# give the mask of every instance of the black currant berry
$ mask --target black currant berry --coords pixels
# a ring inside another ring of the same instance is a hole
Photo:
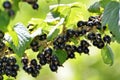
[[[81,40],[80,45],[86,47],[90,46],[90,44],[85,40]]]
[[[66,35],[70,38],[74,36],[74,30],[70,29],[68,29],[66,33]]]
[[[104,46],[104,42],[102,41],[97,44],[97,48],[102,49]]]
[[[59,65],[60,64],[57,56],[55,55],[53,55],[51,59],[52,63],[55,65]]]
[[[78,46],[77,48],[77,52],[80,53],[84,52],[83,51],[83,46]]]
[[[49,68],[52,70],[50,71],[57,72],[58,68],[57,65],[51,64],[49,64]]]
[[[36,59],[32,59],[30,63],[32,65],[36,66],[37,64],[37,60]]]
[[[92,32],[88,34],[87,37],[89,40],[94,40],[96,37],[95,33]]]
[[[12,65],[12,69],[15,71],[18,71],[19,69],[19,65],[15,64],[16,65]]]
[[[84,21],[78,21],[77,23],[77,27],[81,27],[84,26]]]
[[[48,37],[47,36],[46,34],[41,34],[43,35],[39,35],[38,38],[40,40],[44,40]]]
[[[85,54],[89,54],[89,49],[87,47],[83,47],[83,51]]]
[[[65,45],[65,50],[67,51],[71,51],[72,50],[71,45]]]
[[[93,21],[88,21],[87,26],[91,27],[95,26],[94,25]]]
[[[27,65],[28,63],[28,58],[24,57],[23,57],[21,61],[24,65]]]
[[[6,9],[11,9],[12,5],[10,1],[4,1],[3,3],[3,7]]]
[[[39,7],[40,6],[36,3],[35,2],[32,6],[32,8],[37,10]]]
[[[34,66],[36,70],[40,70],[41,69],[41,65],[38,65]]]
[[[75,58],[75,56],[74,52],[70,51],[67,52],[67,56],[68,60],[70,57],[71,59]]]
[[[47,62],[45,58],[41,59],[40,58],[39,62],[41,65],[45,65]]]
[[[45,48],[44,55],[46,57],[48,57],[52,55],[52,49],[51,48],[47,48],[46,50]]]
[[[31,47],[36,46],[38,46],[38,42],[34,40],[33,40],[30,45]]]
[[[104,42],[106,42],[110,44],[111,40],[111,37],[109,35],[105,35],[103,38]]]

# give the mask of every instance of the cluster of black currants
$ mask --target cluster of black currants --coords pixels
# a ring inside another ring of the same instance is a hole
[[[92,16],[90,17],[89,17],[88,21],[78,21],[77,25],[77,29],[68,29],[61,35],[60,35],[56,38],[55,39],[53,42],[54,49],[61,49],[66,51],[68,56],[67,59],[70,58],[75,58],[75,56],[74,52],[80,53],[80,54],[82,53],[89,54],[89,48],[87,47],[91,46],[90,43],[93,43],[93,45],[100,49],[101,49],[105,46],[104,45],[108,43],[109,45],[111,41],[111,37],[110,36],[105,34],[106,35],[101,34],[101,31],[103,34],[104,30],[105,32],[106,26],[102,26],[101,24],[101,20],[99,19],[102,19],[98,16]],[[72,38],[79,40],[79,45],[71,45],[70,43]],[[81,39],[79,38],[83,37],[83,39]]]
[[[49,64],[49,68],[52,70],[50,71],[57,72],[58,68],[58,66],[61,66],[59,60],[57,56],[53,54],[53,52],[51,48],[46,48],[42,53],[38,53],[37,58],[38,59],[40,64],[42,65]]]
[[[5,43],[3,42],[4,34],[1,30],[0,33],[0,53],[1,51],[0,56],[4,55],[3,54],[2,52],[5,50]]]
[[[17,63],[16,64],[17,61],[15,57],[9,56],[11,57],[4,56],[2,58],[1,56],[0,63],[0,80],[4,80],[3,74],[4,75],[6,75],[7,76],[16,78],[17,74],[17,72],[19,69],[19,67]]]
[[[37,77],[38,76],[40,72],[39,72],[41,68],[41,66],[42,65],[38,64],[36,59],[32,59],[30,62],[29,59],[27,57],[23,57],[22,60],[22,62],[24,66],[23,65],[23,70],[29,74],[33,77]]]
[[[3,2],[3,8],[7,11],[9,16],[14,16],[15,14],[14,10],[12,9],[12,5],[10,1],[8,0],[7,0]]]
[[[44,40],[46,40],[47,35],[46,34],[43,34],[36,36],[32,41],[30,44],[32,50],[35,52],[39,51],[39,48]]]
[[[39,0],[21,0],[25,2],[26,2],[31,5],[33,9],[37,10],[39,7],[38,3],[36,2]]]

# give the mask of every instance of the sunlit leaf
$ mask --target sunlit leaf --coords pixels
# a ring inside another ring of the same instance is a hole
[[[106,45],[101,51],[101,53],[103,60],[105,64],[110,64],[108,65],[112,66],[114,62],[114,55],[112,49],[108,46],[110,45]]]
[[[13,45],[16,43],[13,43],[13,41],[14,37],[11,38],[11,36],[7,36],[9,37],[5,39],[9,42],[10,46],[18,56],[23,56],[24,52],[29,45],[31,40],[31,37],[26,27],[20,23],[19,22],[16,26],[15,24],[14,31],[16,32],[17,36],[15,37],[18,37],[18,46]]]

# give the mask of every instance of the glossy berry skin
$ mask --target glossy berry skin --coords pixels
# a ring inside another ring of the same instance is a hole
[[[77,48],[77,52],[80,53],[84,52],[83,51],[83,46],[78,46]]]
[[[39,35],[38,38],[40,40],[45,40],[47,37],[47,35],[45,34],[41,35]]]
[[[66,32],[66,35],[70,38],[74,36],[74,30],[70,29],[69,28]]]
[[[32,59],[30,63],[31,65],[36,66],[37,64],[37,60],[36,59]]]
[[[71,58],[71,59],[75,58],[75,56],[74,52],[70,51],[68,52],[67,53],[67,58]]]
[[[93,33],[89,33],[87,36],[88,39],[90,40],[94,40],[96,37],[95,33],[91,32]]]
[[[31,47],[38,46],[38,42],[34,40],[33,40],[30,45]]]
[[[45,48],[44,55],[46,57],[48,57],[52,55],[52,49],[51,48],[47,48],[46,50]]]
[[[3,3],[3,7],[6,9],[11,9],[12,5],[10,1],[4,1]]]
[[[77,23],[77,27],[81,27],[84,26],[84,22],[82,21],[78,21]]]
[[[52,72],[57,72],[58,68],[57,66],[53,64],[49,64],[49,67]]]
[[[85,54],[89,54],[89,49],[87,47],[83,47],[83,51]]]
[[[32,8],[37,10],[39,7],[40,6],[36,3],[35,2],[32,6]]]
[[[110,44],[111,40],[111,37],[109,35],[105,35],[103,38],[104,42],[106,42]]]
[[[81,41],[80,45],[86,47],[88,47],[90,44],[85,40],[81,40]]]
[[[29,64],[28,63],[28,58],[24,58],[20,61],[25,65]]]
[[[102,41],[97,44],[97,48],[102,49],[104,46],[104,42]]]

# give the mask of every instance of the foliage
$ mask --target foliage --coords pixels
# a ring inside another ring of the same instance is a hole
[[[5,38],[7,42],[8,47],[12,48],[15,54],[21,58],[22,56],[26,55],[25,52],[31,48],[30,44],[35,37],[44,33],[48,34],[47,35],[47,37],[46,42],[43,41],[44,44],[41,49],[46,48],[46,43],[51,47],[53,48],[52,42],[60,35],[63,35],[67,29],[77,29],[77,22],[81,20],[86,20],[92,15],[96,15],[94,16],[100,15],[102,19],[101,18],[102,24],[102,29],[103,27],[103,26],[107,26],[107,30],[104,34],[104,31],[101,31],[102,35],[110,34],[111,35],[109,32],[112,32],[112,36],[115,36],[112,38],[112,42],[113,40],[119,43],[120,43],[120,25],[119,16],[120,16],[119,12],[120,6],[120,2],[116,0],[112,1],[113,0],[100,0],[94,3],[89,6],[88,11],[87,9],[88,5],[87,7],[84,3],[84,1],[74,0],[74,3],[65,4],[61,4],[62,0],[50,0],[38,1],[39,7],[39,9],[37,10],[33,10],[31,6],[27,3],[26,3],[21,0],[10,0],[13,6],[12,5],[12,9],[15,11],[15,15],[10,17],[7,14],[8,11],[6,10],[1,6],[0,6],[0,30],[2,30],[5,34]],[[109,46],[109,44],[105,44],[104,48],[101,50],[101,54],[104,62],[106,64],[113,65],[114,61],[114,55],[112,50]],[[66,51],[59,49],[61,50],[53,50],[53,53],[57,56],[59,60],[61,65],[66,61],[67,55]],[[73,38],[70,39],[70,44],[78,45],[79,44],[79,40],[76,40],[74,36]],[[42,53],[43,50],[39,49],[39,53]],[[0,2],[0,5],[2,5],[1,3],[5,2],[2,0]],[[79,39],[83,38],[84,40],[84,37],[82,37]],[[51,5],[51,4],[55,4],[56,5]],[[85,0],[86,2],[88,1],[86,0]],[[42,41],[40,44],[41,45]]]

